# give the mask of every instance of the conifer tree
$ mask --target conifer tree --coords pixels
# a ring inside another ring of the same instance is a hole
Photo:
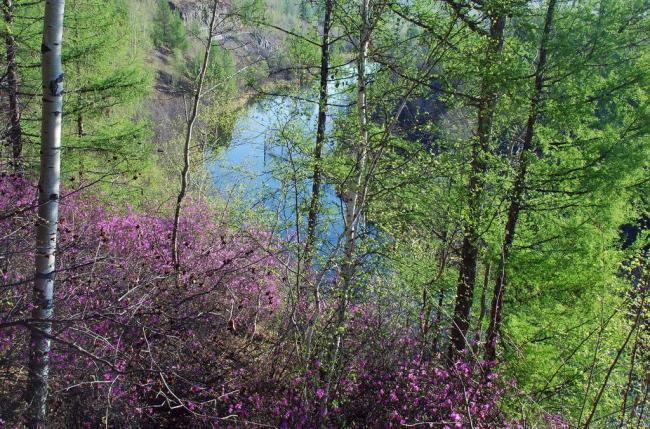
[[[69,43],[61,58],[66,76],[66,111],[63,116],[65,137],[63,143],[69,154],[63,162],[72,168],[63,168],[70,173],[85,169],[105,173],[128,158],[131,168],[137,168],[137,162],[145,157],[142,144],[146,134],[146,127],[142,118],[137,118],[132,107],[141,102],[151,84],[151,76],[144,61],[144,46],[133,43],[131,26],[128,17],[128,4],[123,0],[72,0],[67,9],[64,37]],[[35,139],[38,134],[40,112],[34,102],[38,89],[38,72],[40,45],[40,35],[34,26],[42,12],[42,3],[13,0],[12,4],[12,24],[8,29],[15,44],[15,67],[8,67],[17,74],[11,86],[17,88],[16,104],[8,99],[8,107],[11,129],[20,142],[21,152],[27,171],[31,168],[36,152]]]
[[[152,35],[154,42],[157,47],[163,47],[172,50],[185,50],[188,46],[187,36],[183,22],[178,12],[172,10],[167,0],[159,0],[158,5],[154,19],[154,27]]]
[[[66,20],[65,36],[70,46],[64,54],[63,63],[67,78],[67,106],[65,118],[67,140],[66,144],[70,149],[70,163],[77,161],[82,165],[110,153],[105,159],[110,160],[116,157],[118,162],[125,158],[136,159],[141,156],[138,152],[139,144],[144,137],[144,123],[131,119],[132,112],[126,107],[140,102],[150,84],[149,77],[140,52],[130,44],[130,36],[127,12],[128,6],[123,0],[102,1],[98,0],[71,0]],[[89,158],[88,153],[94,154]]]
[[[5,71],[8,102],[8,108],[9,124],[6,132],[8,144],[11,148],[12,156],[12,160],[16,169],[20,169],[20,159],[22,155],[22,131],[20,121],[21,109],[19,97],[17,61],[16,62],[17,48],[17,41],[13,31],[15,9],[12,0],[3,0],[3,13],[5,29],[6,71]]]

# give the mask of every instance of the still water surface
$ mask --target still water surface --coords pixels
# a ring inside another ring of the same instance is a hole
[[[238,195],[248,207],[258,207],[279,215],[290,229],[295,230],[296,218],[300,219],[300,231],[304,233],[305,214],[296,217],[296,202],[304,207],[307,203],[311,192],[310,170],[302,175],[297,184],[286,180],[287,172],[291,172],[290,158],[298,159],[297,163],[305,162],[315,142],[317,114],[317,86],[302,91],[301,97],[281,96],[267,96],[253,102],[236,121],[230,144],[222,150],[217,158],[209,161],[208,167],[216,189],[225,196]],[[326,214],[321,217],[319,236],[331,245],[337,240],[343,229],[340,200],[333,185],[325,183],[322,192],[322,204]],[[335,117],[343,111],[342,105],[349,97],[352,82],[348,78],[337,85],[331,84],[329,89],[331,105],[328,110],[327,130],[331,131]],[[304,143],[302,152],[291,147],[294,140],[300,140]],[[331,149],[331,144],[327,144],[325,150]]]

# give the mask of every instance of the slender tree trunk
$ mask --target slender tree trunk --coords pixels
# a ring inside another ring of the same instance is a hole
[[[621,416],[620,421],[619,428],[623,428],[625,424],[625,418],[627,410],[627,406],[629,395],[632,389],[634,378],[635,367],[637,354],[641,340],[641,334],[640,329],[638,329],[636,335],[635,341],[632,349],[630,361],[630,367],[628,373],[628,378],[624,392],[622,405],[621,406]]]
[[[506,268],[515,234],[518,220],[521,209],[528,165],[528,157],[531,150],[537,118],[542,96],[547,53],[547,43],[551,29],[556,0],[549,0],[542,34],[540,42],[535,74],[534,91],[530,104],[530,109],[520,155],[518,168],[514,182],[505,230],[496,282],[492,298],[490,320],[486,338],[485,359],[492,362],[496,357],[496,342],[501,323],[504,291],[506,284]]]
[[[429,283],[423,285],[422,290],[422,303],[420,313],[420,327],[422,343],[425,344],[428,333],[430,323],[429,318],[429,314],[431,307],[429,303],[429,298],[428,293]]]
[[[482,328],[483,321],[485,316],[487,312],[487,306],[486,302],[487,296],[487,292],[489,284],[491,272],[491,264],[488,262],[485,267],[483,282],[481,293],[480,302],[480,306],[478,319],[476,323],[476,328],[474,338],[474,349],[477,350],[481,340]]]
[[[9,100],[9,129],[7,138],[12,150],[12,161],[16,170],[20,169],[22,152],[22,132],[20,120],[21,114],[18,92],[18,81],[16,57],[17,45],[16,39],[12,32],[12,26],[14,14],[13,0],[4,0],[3,4],[5,24],[7,29],[5,36],[5,43],[7,67],[6,67],[8,102]]]
[[[433,353],[439,353],[439,347],[441,328],[441,323],[443,312],[442,307],[443,307],[445,292],[444,287],[440,287],[438,294],[438,298],[436,306],[435,317],[433,323],[430,323],[429,319],[432,307],[431,301],[427,306],[423,306],[425,309],[425,320],[426,332],[428,333],[430,326],[433,326],[435,330],[433,335],[432,348]],[[438,257],[438,266],[436,274],[434,278],[428,286],[432,286],[439,282],[446,270],[449,253],[448,233],[445,231],[442,235],[442,242]]]
[[[593,401],[591,410],[584,424],[583,428],[588,429],[591,427],[591,423],[596,413],[600,400],[608,384],[609,379],[621,356],[627,347],[627,345],[632,336],[639,326],[642,315],[646,309],[645,307],[646,289],[642,291],[643,294],[641,298],[640,304],[637,310],[633,324],[620,348],[618,350],[605,375],[604,380]]]
[[[434,337],[432,343],[432,351],[437,354],[440,350],[441,324],[442,319],[443,311],[442,307],[444,302],[445,292],[444,288],[441,287],[438,293],[438,298],[437,305],[436,314],[433,325],[435,326],[435,332]]]
[[[478,236],[476,227],[471,227],[466,230],[461,251],[461,264],[455,304],[451,330],[451,339],[448,357],[449,362],[453,363],[456,359],[458,352],[464,349],[467,343],[466,336],[469,325],[470,310],[472,305],[476,274],[476,265],[478,257]],[[474,195],[470,198],[476,198],[478,195]]]
[[[83,137],[85,133],[84,127],[83,110],[82,108],[83,104],[83,94],[81,91],[78,95],[77,101],[76,126],[76,133],[79,138]],[[69,21],[69,27],[72,27],[74,34],[75,40],[79,40],[80,20],[76,14],[71,14],[70,18],[72,22]],[[82,76],[81,65],[80,58],[74,61],[76,76]],[[73,8],[70,10],[76,10],[78,6],[78,0],[72,0],[71,4],[68,6]]]
[[[35,276],[32,301],[33,307],[32,318],[40,321],[32,326],[31,333],[27,398],[29,405],[27,416],[27,423],[30,428],[45,427],[46,410],[48,389],[51,321],[53,310],[53,298],[55,259],[57,239],[58,210],[60,175],[60,161],[62,114],[63,74],[61,59],[64,7],[64,0],[49,0],[45,2],[44,25],[42,44],[42,75],[43,95],[42,109],[40,177],[38,189],[38,199],[39,203],[36,236]]]
[[[171,241],[171,246],[172,262],[176,271],[180,269],[180,257],[178,249],[178,233],[183,201],[186,195],[187,191],[190,162],[190,149],[194,125],[198,116],[198,109],[201,98],[201,94],[206,72],[209,62],[217,13],[218,1],[214,0],[209,28],[208,38],[203,60],[199,75],[191,112],[187,122],[186,131],[183,154],[184,163],[181,175],[181,188],[178,195],[175,210]]]
[[[621,416],[619,428],[625,427],[625,418],[627,410],[627,406],[629,395],[632,390],[637,352],[641,354],[641,359],[643,359],[645,353],[643,353],[644,346],[643,341],[643,323],[637,332],[635,341],[631,355],[630,362],[630,368],[628,372],[628,380],[625,388],[621,410]],[[644,272],[647,278],[645,287],[650,286],[650,274],[647,272],[650,265],[650,256],[648,250],[644,250],[640,257],[640,264],[631,272],[632,293],[636,295],[637,293],[645,294],[644,289],[644,285],[640,284],[643,280]],[[633,402],[630,419],[633,419],[635,406]],[[646,381],[650,381],[650,374],[648,372]],[[636,400],[639,401],[637,396]]]
[[[370,0],[361,0],[361,26],[357,58],[357,101],[359,134],[357,145],[354,149],[355,155],[355,165],[351,175],[352,181],[350,189],[343,192],[345,205],[344,216],[345,225],[343,259],[341,271],[341,286],[336,325],[337,331],[332,358],[332,362],[326,386],[326,393],[322,400],[322,408],[326,416],[331,385],[334,375],[343,338],[343,327],[345,322],[350,290],[356,269],[355,254],[357,235],[357,227],[360,217],[365,195],[362,183],[367,159],[368,143],[367,114],[365,75],[370,39]]]
[[[81,113],[80,112],[77,116],[77,134],[80,138],[84,136],[85,132],[84,128],[84,124],[83,117]]]
[[[477,137],[473,142],[471,153],[471,169],[468,187],[469,191],[468,214],[469,218],[466,223],[461,251],[461,263],[457,288],[456,299],[451,329],[451,340],[448,352],[448,362],[453,363],[457,358],[460,351],[467,347],[467,334],[470,322],[470,313],[473,301],[476,278],[476,271],[479,252],[481,205],[484,184],[484,177],[487,167],[485,160],[485,155],[489,150],[494,112],[499,95],[489,77],[484,76],[481,86],[481,100],[478,106]],[[501,15],[492,18],[490,30],[490,45],[486,59],[488,64],[496,60],[502,49],[504,40],[505,16]]]
[[[345,225],[343,262],[341,271],[342,281],[342,295],[339,307],[339,323],[344,321],[349,292],[353,279],[356,265],[354,256],[358,231],[358,226],[365,197],[365,191],[362,186],[363,176],[367,162],[368,146],[367,106],[366,97],[366,69],[370,38],[369,5],[369,0],[362,0],[362,25],[359,43],[359,51],[357,59],[357,102],[359,135],[358,143],[355,149],[355,165],[353,170],[351,187],[347,194],[344,215]]]
[[[315,246],[318,217],[320,210],[320,200],[322,176],[322,152],[325,139],[327,115],[328,93],[328,83],[330,52],[329,51],[330,46],[329,37],[331,26],[331,17],[333,6],[333,0],[326,0],[321,45],[321,53],[319,99],[316,140],[314,148],[313,157],[312,192],[308,215],[308,220],[307,231],[304,254],[305,266],[310,268]],[[320,308],[320,296],[318,286],[314,286],[314,297],[317,308]]]

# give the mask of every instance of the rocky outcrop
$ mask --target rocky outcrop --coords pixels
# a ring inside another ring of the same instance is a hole
[[[205,28],[209,22],[209,9],[206,2],[187,0],[168,0],[169,5],[172,10],[178,12],[182,19],[189,24],[197,24]],[[226,3],[222,1],[220,6],[222,9],[219,13],[225,13],[227,8]]]
[[[235,55],[240,63],[247,63],[246,59],[261,57],[267,59],[272,53],[276,44],[273,37],[260,28],[249,28],[243,25],[235,17],[221,20],[215,38],[223,45],[232,48]],[[205,31],[209,22],[209,2],[196,0],[168,0],[171,9],[179,13],[188,28],[192,28],[197,26]],[[224,17],[231,12],[231,3],[227,1],[220,1],[218,13]]]

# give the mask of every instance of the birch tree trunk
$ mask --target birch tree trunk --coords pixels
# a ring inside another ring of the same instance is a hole
[[[366,89],[366,69],[370,40],[370,20],[369,16],[370,0],[362,0],[361,12],[362,24],[360,33],[359,50],[357,60],[357,108],[359,132],[357,145],[355,149],[355,165],[353,170],[351,187],[347,194],[344,215],[345,226],[344,237],[344,247],[343,262],[341,271],[342,283],[342,294],[339,309],[339,323],[343,323],[348,300],[349,291],[353,280],[356,265],[354,256],[358,231],[358,226],[365,197],[365,190],[363,184],[363,177],[366,165],[368,152],[368,135]]]
[[[55,256],[57,240],[58,208],[59,196],[63,81],[64,76],[61,61],[64,7],[64,0],[49,0],[45,2],[44,25],[42,44],[42,80],[43,90],[41,135],[40,176],[38,191],[39,203],[36,236],[35,274],[32,302],[34,307],[31,317],[38,321],[31,326],[31,334],[27,396],[28,404],[27,423],[30,428],[39,428],[45,425],[48,390],[51,323],[53,308],[53,299]]]
[[[3,3],[5,26],[6,24],[5,44],[7,67],[6,65],[7,88],[7,93],[9,104],[9,129],[7,138],[12,151],[12,159],[15,169],[19,170],[21,165],[22,147],[22,132],[20,120],[21,112],[18,93],[18,81],[16,57],[17,45],[16,39],[12,32],[12,25],[14,17],[14,8],[12,0],[4,0]]]
[[[471,170],[468,185],[469,194],[468,211],[468,218],[465,225],[463,241],[461,251],[461,263],[454,312],[451,329],[451,340],[448,352],[448,362],[453,364],[459,354],[467,345],[467,337],[470,321],[470,312],[473,301],[476,278],[476,271],[479,253],[481,209],[481,201],[483,197],[484,177],[487,167],[485,160],[485,155],[489,150],[494,112],[498,99],[498,95],[493,84],[488,76],[483,76],[481,85],[480,94],[481,99],[478,106],[477,135],[472,144],[471,155]],[[504,40],[505,16],[498,15],[491,18],[491,23],[489,35],[490,43],[486,57],[486,61],[488,65],[495,60],[502,50]]]
[[[359,134],[357,143],[354,149],[355,163],[351,174],[352,182],[349,189],[342,192],[344,196],[345,209],[343,214],[345,227],[343,235],[344,243],[343,260],[341,270],[341,288],[336,323],[337,331],[333,349],[331,366],[328,376],[325,395],[322,400],[323,417],[328,413],[327,406],[331,387],[343,339],[343,328],[345,321],[350,289],[356,268],[355,257],[358,224],[365,194],[363,183],[363,176],[367,160],[368,146],[367,112],[365,78],[367,60],[370,41],[370,0],[361,0],[361,24],[357,60],[357,101]]]
[[[180,257],[178,247],[178,231],[182,208],[182,204],[187,192],[190,163],[190,149],[194,126],[198,115],[198,109],[202,94],[201,94],[210,56],[217,13],[218,0],[214,0],[209,28],[208,38],[194,96],[191,112],[187,122],[183,153],[184,164],[181,174],[181,187],[176,202],[173,227],[172,231],[171,246],[172,261],[175,271],[178,271],[180,267]]]
[[[496,358],[496,346],[497,336],[501,323],[504,291],[506,284],[506,267],[515,235],[518,220],[521,208],[528,166],[528,157],[531,150],[540,104],[542,100],[542,95],[547,55],[547,45],[551,29],[556,0],[549,0],[542,34],[540,42],[535,73],[534,91],[531,98],[529,114],[519,159],[519,164],[516,175],[508,210],[508,216],[501,251],[499,266],[491,304],[490,321],[486,338],[485,359],[491,361]]]

